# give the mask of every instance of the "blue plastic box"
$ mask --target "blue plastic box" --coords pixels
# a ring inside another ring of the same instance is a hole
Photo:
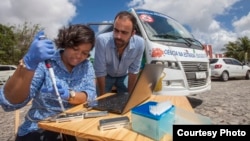
[[[134,131],[144,135],[151,138],[155,140],[159,140],[166,134],[171,134],[172,136],[172,128],[174,123],[175,113],[175,107],[173,106],[169,109],[160,115],[154,115],[150,113],[149,108],[151,105],[155,105],[158,103],[156,102],[151,101],[136,107],[131,110],[132,114],[131,116],[132,122],[132,128]]]

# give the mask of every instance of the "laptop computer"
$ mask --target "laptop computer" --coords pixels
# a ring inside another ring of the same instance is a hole
[[[150,97],[154,88],[162,73],[164,66],[159,64],[145,64],[145,65],[141,72],[140,73],[134,88],[131,94],[125,93],[117,93],[113,95],[100,99],[97,100],[95,105],[91,108],[98,110],[107,111],[113,113],[120,114],[124,114],[134,107],[140,104],[146,100]]]

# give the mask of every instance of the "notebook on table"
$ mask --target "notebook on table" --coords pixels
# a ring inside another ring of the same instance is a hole
[[[100,99],[97,100],[95,105],[91,108],[98,110],[104,110],[113,113],[120,114],[124,114],[134,107],[140,104],[146,100],[150,97],[155,86],[162,73],[164,67],[163,65],[155,64],[145,64],[145,66],[144,67],[140,73],[134,88],[131,94],[125,93],[117,93],[113,95]]]

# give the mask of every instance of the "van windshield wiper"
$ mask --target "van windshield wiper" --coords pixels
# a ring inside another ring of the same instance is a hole
[[[184,38],[192,42],[196,42],[200,44],[202,48],[203,46],[203,44],[198,40],[194,38]]]
[[[175,39],[175,40],[179,39],[183,39],[186,43],[188,46],[189,47],[193,44],[190,42],[194,41],[190,39],[192,38],[186,38],[179,36],[168,34],[156,34],[158,35],[153,35],[154,37],[158,37],[168,39]]]

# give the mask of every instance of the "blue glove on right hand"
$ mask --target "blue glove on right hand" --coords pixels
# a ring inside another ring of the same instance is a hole
[[[44,36],[45,36],[43,31],[41,31],[37,33],[28,51],[25,55],[23,59],[24,63],[25,63],[26,67],[28,70],[32,70],[34,71],[37,67],[39,63],[39,62],[44,61],[48,59],[52,58],[55,52],[54,46],[52,41],[48,39],[45,39],[39,40],[39,37]]]
[[[69,91],[69,89],[62,86],[60,82],[58,80],[56,84],[60,97],[65,100],[68,100],[70,96]],[[45,93],[49,93],[57,95],[56,94],[54,87],[49,87],[51,88],[43,88],[42,87],[41,92]]]

